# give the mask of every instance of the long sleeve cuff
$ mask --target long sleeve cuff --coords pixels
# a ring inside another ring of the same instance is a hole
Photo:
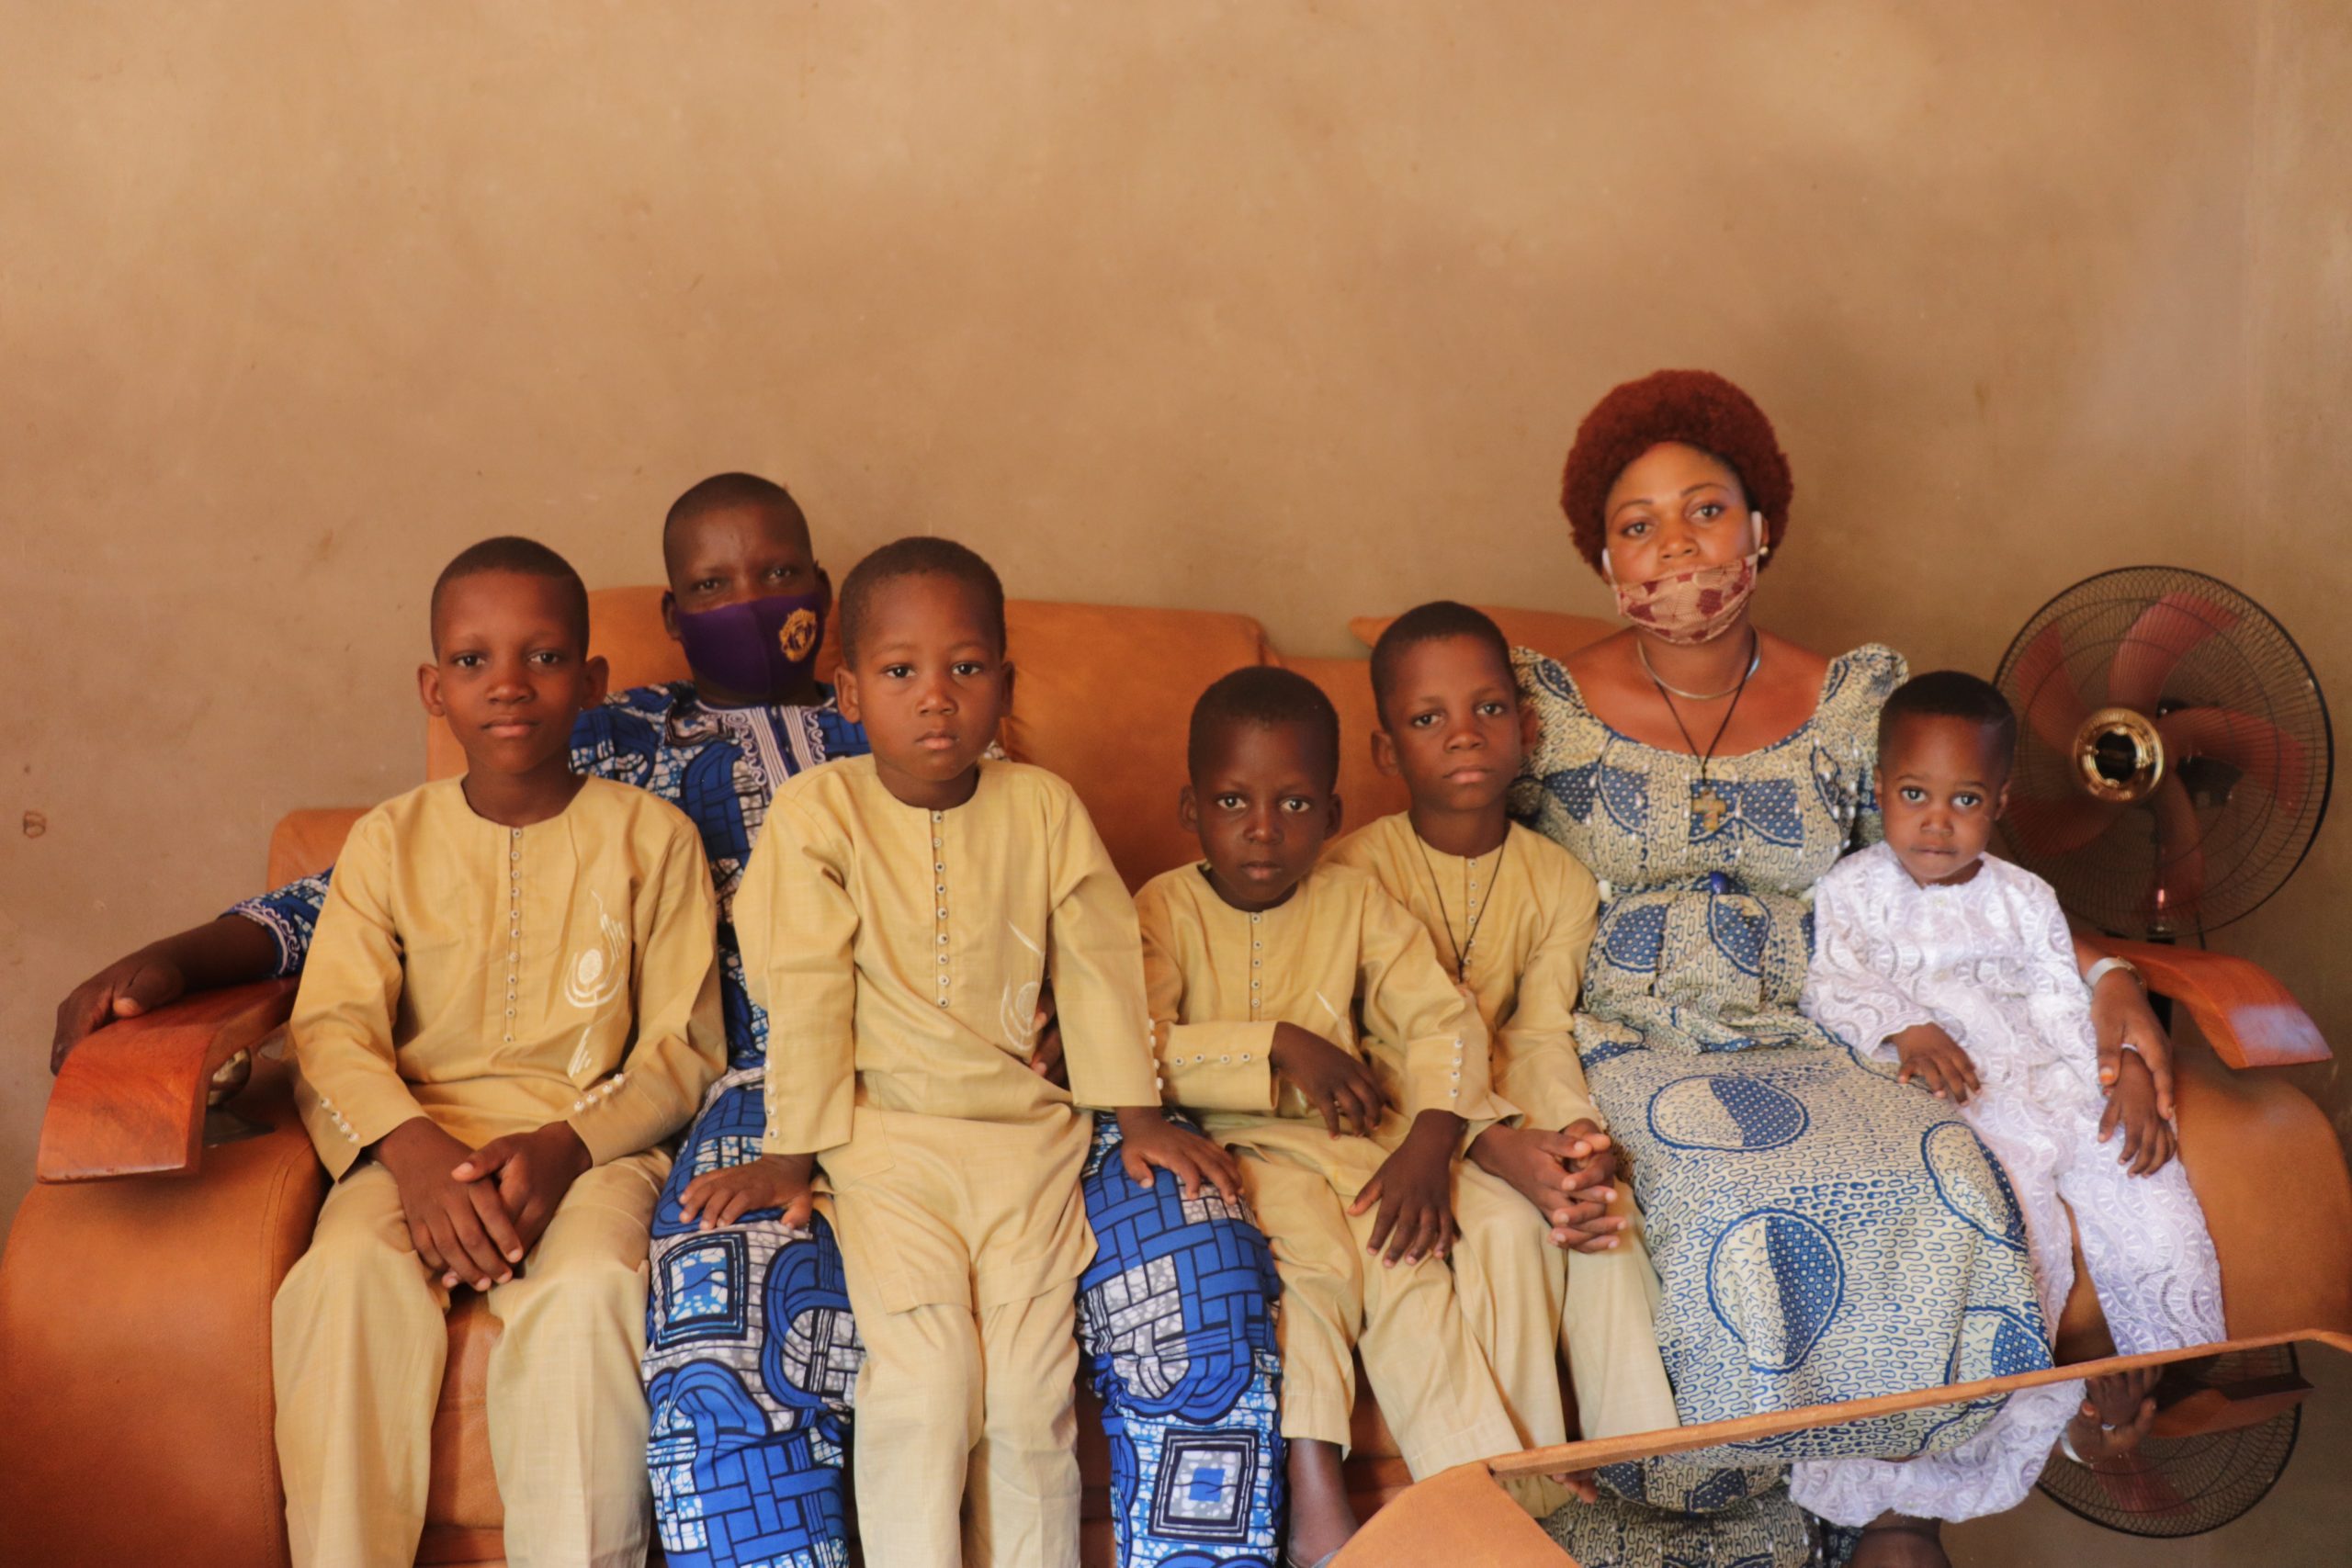
[[[333,1094],[300,1074],[296,1081],[297,1109],[329,1175],[338,1179],[354,1165],[364,1151],[409,1121],[427,1114],[397,1074],[337,1074]]]
[[[1268,1114],[1275,1110],[1277,1095],[1271,1053],[1276,1027],[1271,1024],[1201,1023],[1159,1025],[1157,1031],[1162,1094],[1169,1102],[1189,1110]]]
[[[571,1115],[565,1119],[598,1167],[655,1146],[684,1125],[695,1111],[695,1100],[681,1092],[681,1085],[661,1082],[658,1072],[640,1073],[626,1066],[583,1090],[573,1103]]]
[[[1605,1131],[1609,1122],[1591,1097],[1573,1048],[1555,1048],[1524,1055],[1510,1055],[1498,1075],[1498,1089],[1519,1111],[1518,1125],[1532,1131],[1555,1132],[1579,1121],[1589,1121]]]
[[[1442,1111],[1460,1116],[1467,1122],[1488,1124],[1519,1113],[1517,1110],[1493,1089],[1485,1038],[1459,1032],[1451,1038],[1450,1050],[1417,1047],[1408,1053],[1403,1085],[1403,1113],[1408,1122],[1426,1111]]]
[[[804,1080],[784,1085],[772,1064],[765,1083],[766,1126],[761,1140],[762,1154],[778,1156],[817,1155],[849,1143],[853,1129],[855,1086],[855,1072],[843,1072],[818,1084]]]

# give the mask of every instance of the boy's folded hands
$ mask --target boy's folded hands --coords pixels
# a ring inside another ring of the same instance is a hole
[[[1197,1198],[1203,1187],[1212,1187],[1230,1202],[1240,1203],[1243,1194],[1238,1164],[1232,1153],[1210,1139],[1170,1121],[1159,1107],[1126,1107],[1115,1111],[1122,1137],[1122,1159],[1127,1174],[1139,1186],[1149,1190],[1154,1184],[1153,1169],[1165,1169],[1177,1177],[1185,1199]]]
[[[781,1210],[781,1224],[790,1231],[806,1231],[813,1214],[814,1156],[766,1155],[737,1166],[705,1172],[689,1181],[680,1197],[680,1217],[688,1221],[700,1220],[699,1229],[706,1232],[735,1224],[745,1215],[765,1210]]]
[[[1897,1083],[1917,1082],[1939,1097],[1962,1105],[1982,1087],[1972,1060],[1948,1032],[1935,1023],[1921,1023],[1888,1037],[1897,1051],[1900,1064],[1896,1077]]]
[[[1418,1263],[1424,1256],[1445,1257],[1460,1234],[1451,1210],[1453,1152],[1462,1128],[1462,1119],[1443,1111],[1427,1111],[1419,1115],[1397,1149],[1390,1155],[1348,1208],[1352,1217],[1377,1203],[1379,1208],[1366,1250],[1381,1258],[1385,1266]]]
[[[1291,1082],[1322,1114],[1333,1138],[1349,1130],[1369,1137],[1381,1122],[1387,1100],[1370,1066],[1363,1059],[1302,1027],[1284,1022],[1276,1024],[1269,1057],[1274,1071]],[[1352,1130],[1343,1126],[1344,1122],[1353,1122]]]
[[[1554,1133],[1498,1124],[1487,1129],[1470,1145],[1469,1157],[1488,1174],[1507,1182],[1551,1222],[1553,1245],[1590,1254],[1613,1250],[1629,1221],[1605,1213],[1612,1199],[1619,1158],[1611,1138],[1591,1121],[1581,1120]]]
[[[376,1158],[394,1178],[405,1219],[417,1257],[450,1288],[468,1283],[483,1292],[512,1278],[528,1248],[492,1182],[460,1179],[452,1173],[475,1157],[475,1152],[424,1117],[416,1116],[400,1125],[372,1146]]]
[[[488,1142],[450,1172],[455,1179],[493,1189],[526,1253],[537,1244],[570,1188],[593,1164],[593,1156],[570,1123],[557,1120],[528,1134],[504,1135]]]

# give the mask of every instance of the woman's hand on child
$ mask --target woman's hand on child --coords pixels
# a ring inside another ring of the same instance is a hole
[[[699,1229],[706,1232],[736,1224],[743,1215],[770,1209],[781,1210],[780,1224],[789,1231],[806,1231],[813,1215],[814,1156],[769,1156],[731,1167],[707,1171],[689,1180],[680,1198],[680,1217],[690,1222],[699,1218]]]
[[[1895,1077],[1898,1083],[1918,1082],[1939,1098],[1963,1105],[1982,1086],[1969,1055],[1942,1027],[1932,1023],[1922,1023],[1905,1030],[1890,1037],[1898,1053],[1900,1066]]]
[[[2109,1091],[2099,1125],[2098,1141],[2105,1145],[2120,1126],[2124,1143],[2118,1159],[2135,1176],[2148,1176],[2162,1168],[2176,1154],[2178,1134],[2159,1111],[2157,1091],[2151,1068],[2133,1052],[2124,1052],[2117,1079]]]
[[[474,1156],[463,1143],[420,1115],[404,1122],[372,1146],[375,1157],[394,1178],[413,1245],[421,1261],[449,1288],[469,1283],[481,1292],[514,1279],[514,1269],[527,1251],[509,1212],[492,1185],[457,1179],[451,1171]]]
[[[1272,1069],[1294,1084],[1322,1114],[1331,1136],[1338,1137],[1344,1132],[1343,1122],[1352,1121],[1354,1132],[1368,1137],[1378,1125],[1388,1100],[1368,1064],[1355,1055],[1298,1025],[1277,1023],[1269,1057]]]
[[[2094,1026],[2099,1080],[2103,1086],[2111,1086],[2120,1078],[2124,1058],[2135,1051],[2154,1077],[2158,1113],[2168,1122],[2175,1114],[2171,1042],[2163,1023],[2157,1019],[2143,984],[2126,970],[2115,969],[2103,976],[2090,994],[2089,1010]],[[2076,961],[2086,970],[2104,953],[2079,936],[2075,937]]]
[[[1183,1197],[1195,1199],[1204,1186],[1213,1188],[1229,1201],[1238,1204],[1243,1199],[1238,1162],[1227,1149],[1203,1135],[1169,1120],[1159,1107],[1123,1107],[1115,1112],[1121,1134],[1123,1165],[1130,1179],[1148,1190],[1155,1184],[1154,1168],[1168,1170],[1179,1179]]]
[[[526,1251],[537,1243],[571,1184],[594,1163],[585,1145],[569,1123],[558,1120],[525,1134],[511,1134],[492,1140],[450,1171],[453,1179],[494,1190]]]
[[[1395,1153],[1391,1154],[1349,1207],[1351,1216],[1360,1215],[1376,1203],[1379,1209],[1368,1243],[1367,1253],[1381,1257],[1385,1266],[1419,1263],[1424,1257],[1445,1257],[1459,1234],[1450,1206],[1453,1146],[1460,1134],[1461,1119],[1446,1111],[1432,1111],[1421,1112]]]

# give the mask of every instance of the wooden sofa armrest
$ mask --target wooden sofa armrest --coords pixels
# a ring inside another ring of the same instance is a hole
[[[2219,1058],[2236,1069],[2329,1061],[2332,1054],[2319,1029],[2283,985],[2266,970],[2245,959],[2208,950],[2107,939],[2103,945],[2139,968],[2152,992],[2165,996],[2187,1009]]]
[[[44,1115],[37,1158],[37,1179],[50,1183],[98,1180],[138,1175],[188,1175],[199,1165],[208,1092],[214,1073],[239,1052],[251,1050],[288,1020],[298,983],[292,979],[274,979],[199,993],[147,1015],[118,1021],[93,1032],[72,1050],[58,1075]]]

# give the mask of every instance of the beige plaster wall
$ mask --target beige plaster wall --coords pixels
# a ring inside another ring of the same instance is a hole
[[[2348,26],[2324,4],[1451,5],[785,3],[51,5],[0,0],[0,660],[11,690],[0,777],[0,1214],[28,1181],[54,999],[102,959],[255,888],[268,825],[289,807],[379,799],[418,777],[421,734],[410,691],[430,575],[455,548],[493,530],[543,536],[602,584],[651,579],[661,508],[702,473],[746,466],[793,484],[834,562],[915,528],[968,538],[1027,596],[1227,607],[1259,615],[1288,649],[1342,651],[1345,617],[1437,594],[1601,612],[1551,500],[1574,422],[1611,382],[1664,365],[1715,366],[1750,387],[1778,419],[1801,486],[1792,544],[1767,581],[1767,621],[1826,649],[1885,637],[1923,663],[1991,664],[2022,619],[2055,590],[2106,566],[2154,559],[2214,570],[2278,610],[2352,705],[2342,511],[2352,471],[2337,425],[2352,370]],[[2352,835],[2341,814],[2293,887],[2224,941],[2276,965],[2338,1040],[2352,1044],[2352,988],[2334,961]]]

